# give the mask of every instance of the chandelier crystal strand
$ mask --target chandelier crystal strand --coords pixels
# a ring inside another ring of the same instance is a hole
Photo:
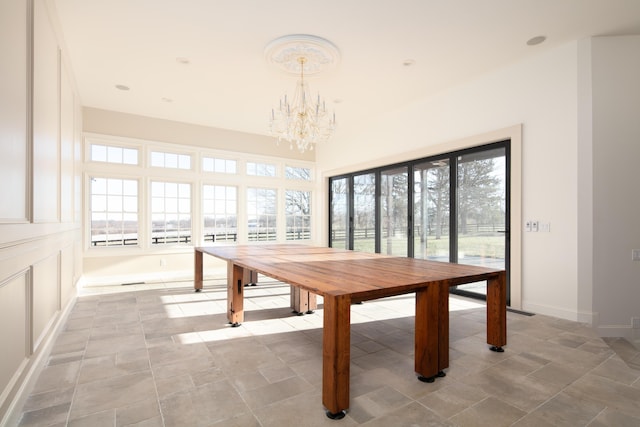
[[[270,126],[271,134],[278,138],[278,142],[285,140],[289,142],[291,150],[295,144],[300,152],[314,149],[314,144],[327,142],[335,129],[335,114],[328,114],[324,100],[318,94],[315,99],[311,97],[308,83],[304,81],[304,67],[307,60],[303,55],[297,59],[300,67],[300,79],[297,83],[292,100],[289,102],[286,94],[280,101],[278,109],[272,109]]]

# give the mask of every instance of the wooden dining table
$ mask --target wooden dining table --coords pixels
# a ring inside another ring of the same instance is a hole
[[[292,244],[262,244],[207,247],[195,247],[194,289],[201,290],[203,286],[203,254],[208,254],[226,261],[228,265],[227,294],[227,319],[232,326],[239,326],[244,320],[243,300],[244,280],[248,271],[254,271],[323,297],[323,340],[322,401],[328,417],[338,420],[344,416],[349,407],[350,353],[350,304],[396,295],[415,293],[415,371],[419,380],[429,382],[445,375],[444,371],[449,365],[449,287],[486,280],[487,342],[492,350],[501,352],[506,344],[506,271],[483,267],[361,252],[332,248]]]

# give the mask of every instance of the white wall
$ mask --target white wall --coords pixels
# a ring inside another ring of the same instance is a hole
[[[309,161],[314,161],[315,151],[308,151],[301,153],[297,150],[291,150],[288,143],[282,143],[278,144],[276,139],[269,136],[252,134],[172,121],[85,107],[83,111],[83,121],[84,131],[99,134],[125,137],[151,141],[183,144],[212,149],[218,149],[262,155]]]
[[[341,130],[330,143],[318,148],[317,161],[319,171],[329,175],[337,171],[344,172],[411,158],[418,152],[429,154],[452,147],[458,148],[462,139],[522,123],[522,187],[512,189],[522,193],[522,219],[534,219],[552,224],[549,233],[528,233],[512,228],[512,236],[521,231],[522,243],[522,309],[578,320],[577,299],[578,286],[577,272],[577,43],[570,43],[482,77],[474,81],[413,104],[407,107]],[[358,165],[353,166],[353,159],[358,159]]]
[[[578,44],[578,159],[578,210],[579,214],[577,223],[578,231],[578,281],[579,285],[577,298],[578,308],[578,319],[593,325],[597,325],[598,319],[593,309],[593,177],[592,104],[591,39],[582,39]]]
[[[640,318],[640,261],[632,261],[631,251],[640,248],[640,199],[638,189],[638,162],[640,158],[640,36],[593,38],[591,56],[593,120],[593,239],[593,310],[599,314],[599,331],[602,335],[640,338],[640,328],[631,329],[631,317]]]
[[[61,44],[56,36],[56,24],[43,0],[0,2],[0,54],[2,58],[2,79],[0,83],[0,174],[2,202],[0,206],[0,347],[0,424],[16,422],[9,419],[38,367],[38,359],[45,354],[49,343],[75,296],[75,287],[82,274],[81,258],[77,256],[81,248],[80,197],[81,158],[79,149],[81,122],[79,103]]]

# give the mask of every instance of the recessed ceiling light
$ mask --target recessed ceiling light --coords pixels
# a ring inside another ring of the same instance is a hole
[[[526,42],[527,45],[532,46],[537,45],[542,43],[546,40],[546,36],[537,36],[530,39]]]
[[[190,60],[188,58],[184,57],[177,57],[176,60],[178,63],[186,65],[190,63]]]
[[[128,86],[120,84],[118,84],[114,86],[116,87],[115,88],[119,90],[126,91],[130,90],[130,88]]]
[[[415,65],[415,60],[411,59],[407,59],[402,62],[403,66],[408,67]]]
[[[163,97],[161,99],[163,102],[170,103],[174,101],[170,98],[164,97]]]

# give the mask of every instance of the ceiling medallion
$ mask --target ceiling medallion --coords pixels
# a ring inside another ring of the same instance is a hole
[[[296,34],[279,37],[268,44],[265,49],[265,59],[271,65],[287,73],[295,75],[299,75],[301,71],[299,59],[301,57],[307,58],[304,67],[304,72],[307,76],[314,75],[335,67],[339,63],[340,55],[338,48],[331,42],[323,38],[311,35],[301,34]]]

